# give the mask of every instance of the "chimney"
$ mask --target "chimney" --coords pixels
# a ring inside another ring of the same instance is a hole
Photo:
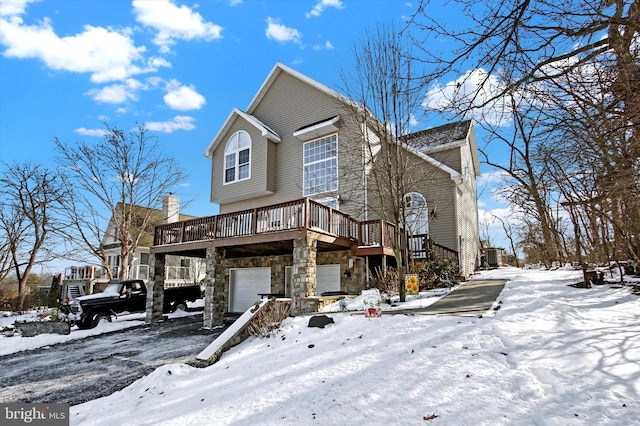
[[[170,192],[168,196],[163,197],[162,218],[163,223],[173,223],[179,221],[179,216],[180,200],[171,193]]]

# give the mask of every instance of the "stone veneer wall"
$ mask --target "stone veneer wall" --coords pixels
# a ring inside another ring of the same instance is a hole
[[[203,327],[206,328],[223,325],[225,308],[224,301],[224,285],[216,286],[216,283],[224,284],[224,269],[222,266],[224,259],[224,249],[211,248],[207,248],[205,263],[206,267],[205,290],[205,300],[203,316]]]
[[[309,238],[294,239],[293,255],[292,278],[292,291],[291,298],[293,299],[292,310],[292,314],[295,315],[312,311],[315,307],[309,306],[307,302],[307,296],[316,295],[316,264],[317,240]]]
[[[341,281],[340,286],[340,290],[352,294],[359,294],[360,291],[365,288],[365,265],[364,258],[353,256],[350,250],[342,250],[344,251],[327,252],[317,253],[317,265],[340,264]],[[349,269],[349,260],[353,260],[353,266]]]
[[[317,240],[304,238],[295,240],[293,254],[287,255],[224,259],[225,253],[224,249],[207,248],[207,271],[205,295],[204,320],[204,327],[209,328],[223,324],[224,314],[228,309],[230,284],[229,275],[230,269],[239,268],[248,268],[271,267],[271,293],[285,293],[285,275],[286,267],[292,266],[292,296],[293,302],[292,311],[294,315],[316,311],[319,303],[315,282],[317,265],[334,264],[340,264],[341,280],[340,289],[351,294],[358,294],[365,286],[365,263],[363,258],[354,256],[350,250],[317,253]],[[353,266],[349,268],[349,259],[353,259]]]
[[[164,291],[164,286],[165,254],[151,254],[149,268],[152,274],[147,283],[147,292],[146,311],[145,322],[148,323],[162,321],[163,317]]]

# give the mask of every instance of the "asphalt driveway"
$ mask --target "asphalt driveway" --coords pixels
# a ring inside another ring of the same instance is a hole
[[[112,332],[0,357],[0,402],[5,403],[23,402],[28,403],[67,403],[73,405],[108,395],[120,390],[164,364],[173,363],[191,363],[200,351],[209,345],[224,329],[207,330],[202,328],[202,315],[194,315]]]

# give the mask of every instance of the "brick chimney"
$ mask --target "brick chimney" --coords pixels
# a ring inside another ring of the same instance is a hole
[[[163,223],[173,223],[179,221],[179,214],[180,202],[179,198],[175,196],[171,193],[163,197],[162,218]]]

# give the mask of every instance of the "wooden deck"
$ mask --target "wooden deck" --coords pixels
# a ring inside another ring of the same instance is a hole
[[[153,252],[158,253],[184,253],[201,251],[209,247],[225,247],[257,244],[274,243],[309,236],[329,245],[353,249],[355,255],[394,255],[393,247],[396,236],[396,228],[393,224],[380,220],[357,221],[345,213],[304,197],[298,200],[242,211],[194,219],[157,226],[154,233],[154,243]],[[429,246],[427,235],[416,235],[405,239],[414,258],[426,258]],[[443,247],[447,256],[457,256],[457,252]]]

